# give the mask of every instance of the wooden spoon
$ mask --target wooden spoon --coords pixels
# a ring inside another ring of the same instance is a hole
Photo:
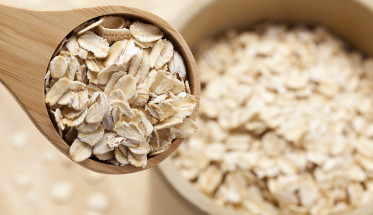
[[[52,144],[56,147],[64,154],[69,157],[69,146],[59,135],[54,127],[48,114],[45,102],[44,85],[44,78],[50,61],[53,54],[63,39],[75,28],[79,25],[95,17],[106,15],[121,15],[130,19],[143,21],[155,24],[161,29],[183,57],[187,68],[188,77],[193,95],[199,100],[200,89],[196,63],[186,43],[179,33],[168,23],[159,17],[146,11],[122,6],[104,6],[64,11],[39,11],[23,9],[4,5],[0,5],[0,80],[7,88],[35,125]],[[129,165],[122,167],[99,162],[89,159],[78,164],[97,172],[112,174],[122,174],[131,173],[147,169],[156,165],[169,156],[181,143],[183,139],[176,139],[168,150],[158,155],[148,159],[148,165],[144,168],[139,168]],[[196,116],[197,107],[192,116],[193,120]]]

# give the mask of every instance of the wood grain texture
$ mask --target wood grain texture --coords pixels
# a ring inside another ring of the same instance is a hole
[[[35,125],[47,139],[63,153],[68,156],[69,147],[56,131],[49,117],[45,103],[44,86],[44,77],[50,60],[55,50],[63,39],[77,26],[93,18],[104,15],[110,15],[119,14],[128,18],[140,20],[155,24],[164,32],[167,37],[184,58],[193,95],[199,100],[199,93],[200,87],[196,64],[192,55],[184,40],[178,32],[169,24],[158,16],[142,10],[121,6],[100,6],[96,7],[63,11],[40,11],[30,10],[0,5],[0,80],[8,89]],[[154,166],[158,164],[175,151],[182,141],[182,139],[176,139],[167,151],[163,153],[148,159],[148,165],[144,168],[139,168],[129,165],[122,167],[106,164],[89,159],[78,164],[97,172],[112,174],[123,174],[141,171]],[[192,116],[195,120],[198,104],[196,109]]]

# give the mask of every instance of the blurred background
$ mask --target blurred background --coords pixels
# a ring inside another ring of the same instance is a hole
[[[34,126],[6,89],[0,83],[0,140],[2,147],[0,151],[0,215],[57,215],[68,214],[73,215],[78,214],[97,215],[137,214],[141,215],[152,214],[176,214],[184,215],[200,213],[184,200],[169,187],[157,169],[153,169],[129,175],[102,175],[87,170],[72,162],[57,151]],[[176,26],[180,20],[184,18],[179,15],[187,12],[191,5],[196,6],[205,2],[200,0],[186,0],[182,1],[162,0],[153,1],[149,0],[0,0],[0,3],[27,8],[49,10],[59,10],[100,5],[117,4],[135,7],[147,10],[160,16]]]
[[[165,176],[171,181],[172,187],[157,168],[128,175],[106,175],[93,172],[81,167],[57,151],[34,126],[6,89],[0,83],[0,140],[2,147],[0,151],[0,215],[119,215],[123,214],[146,215],[179,215],[206,214],[193,206],[196,205],[211,214],[241,214],[226,207],[221,207],[185,180],[173,161],[167,160],[160,165]],[[310,0],[306,1],[286,0],[252,0],[187,0],[181,1],[159,0],[0,0],[0,4],[6,4],[30,9],[51,10],[61,10],[102,5],[123,5],[147,10],[163,18],[179,29],[183,28],[183,35],[191,45],[202,38],[219,33],[222,29],[246,26],[262,20],[268,20],[285,17],[292,21],[324,24],[339,36],[343,36],[355,46],[372,55],[373,47],[371,41],[373,30],[372,18],[373,0]],[[360,208],[348,215],[364,215],[373,214],[373,203]],[[347,190],[342,190],[343,200],[359,202],[360,194],[354,198],[346,197]],[[370,190],[364,185],[370,201],[373,197],[373,182]],[[194,160],[190,166],[194,167],[203,162],[192,156]],[[365,172],[370,175],[369,180],[373,180],[373,167]],[[208,126],[201,126],[201,133],[207,134]],[[205,82],[211,81],[205,71]],[[212,2],[216,3],[200,10],[205,5]],[[189,145],[202,146],[199,141]],[[222,56],[226,53],[225,49],[221,49]],[[236,189],[237,193],[247,189]],[[208,58],[212,64],[217,62]],[[373,158],[369,155],[371,162],[373,166]],[[203,174],[197,172],[198,178]],[[182,193],[183,198],[175,189]],[[253,159],[257,164],[259,159]],[[307,211],[301,214],[309,215]],[[218,152],[212,151],[211,155]],[[198,182],[197,178],[192,183]],[[228,115],[229,120],[233,117]],[[230,192],[225,193],[232,196]]]

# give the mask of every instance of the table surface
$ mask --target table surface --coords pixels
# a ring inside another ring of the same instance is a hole
[[[203,214],[187,202],[171,188],[157,169],[153,169],[129,175],[106,175],[96,174],[79,166],[62,155],[42,136],[6,89],[0,83],[0,142],[2,146],[0,153],[0,168],[1,172],[0,181],[0,214],[13,215],[34,215],[97,214],[88,212],[87,201],[92,194],[99,193],[107,197],[109,208],[107,215],[128,214],[144,215],[148,214],[161,215],[175,214],[184,215]],[[0,0],[1,3],[36,9],[58,10],[109,4],[123,4],[151,11],[167,20],[176,26],[180,15],[193,5],[201,4],[201,0],[185,0],[181,1],[161,0],[153,1],[147,0],[29,0]],[[73,189],[72,196],[67,202],[57,203],[51,198],[52,186],[60,181],[70,183]]]

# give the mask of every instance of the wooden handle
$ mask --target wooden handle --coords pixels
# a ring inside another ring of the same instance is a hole
[[[37,11],[18,8],[2,5],[0,5],[0,56],[2,60],[2,66],[4,62],[7,67],[1,67],[0,79],[4,82],[6,82],[4,75],[9,73],[20,72],[24,70],[38,69],[34,71],[44,75],[50,59],[57,46],[76,26],[98,15],[93,13],[85,16],[81,16],[81,10],[61,11]]]
[[[1,61],[0,72],[0,80],[11,93],[39,130],[52,142],[56,143],[62,140],[58,135],[54,128],[48,115],[44,101],[44,78],[50,59],[56,48],[62,40],[76,25],[79,20],[71,23],[69,22],[73,20],[64,20],[61,12],[34,11],[2,5],[0,5],[0,57]],[[63,151],[68,150],[68,146],[62,146],[61,143],[59,149]]]
[[[0,57],[1,61],[0,74],[0,79],[5,85],[18,99],[21,104],[26,107],[30,104],[34,105],[36,101],[32,102],[30,99],[45,100],[39,96],[35,99],[35,95],[43,91],[43,78],[46,72],[50,59],[56,48],[66,35],[82,21],[82,19],[66,18],[69,16],[62,16],[62,12],[35,11],[2,5],[0,5]],[[39,100],[36,106],[40,111]]]

